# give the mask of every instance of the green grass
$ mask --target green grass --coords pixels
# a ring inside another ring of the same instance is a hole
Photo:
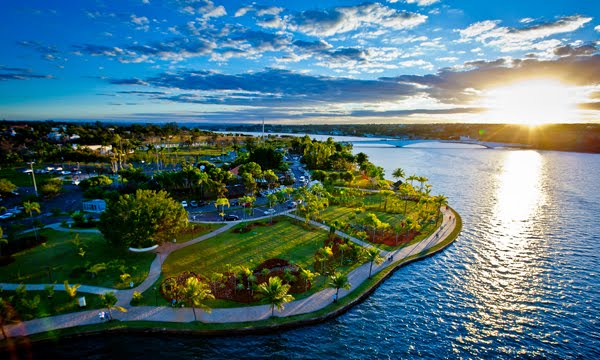
[[[41,318],[51,316],[93,309],[101,309],[103,306],[99,296],[94,294],[84,293],[78,293],[74,298],[70,298],[65,291],[55,291],[55,292],[52,298],[47,298],[47,291],[27,291],[26,296],[27,299],[32,299],[38,294],[40,298],[40,303],[37,309],[33,310],[25,310],[17,315],[21,319]],[[4,290],[0,293],[3,299],[7,299],[15,294],[15,291],[10,291]],[[83,296],[86,300],[86,307],[83,308],[79,307],[78,298]],[[12,304],[16,305],[14,301]]]
[[[33,186],[32,176],[28,173],[24,173],[20,171],[13,169],[2,169],[0,172],[0,178],[6,178],[18,187],[29,186]],[[49,174],[35,174],[36,184],[37,182],[38,187],[44,182],[49,179],[56,177],[55,175]],[[17,188],[17,192],[19,191]]]
[[[216,230],[225,225],[221,224],[190,224],[190,231],[176,236],[177,243],[184,243],[206,234]]]
[[[320,217],[325,223],[329,224],[336,220],[348,223],[351,223],[350,219],[355,215],[355,209],[342,206],[332,205],[327,208],[321,213]],[[365,213],[374,213],[382,222],[390,224],[393,227],[399,224],[403,221],[403,217],[401,213],[392,213],[379,210],[379,202],[373,199],[373,196],[367,196],[364,198],[372,201],[366,203],[368,204]],[[438,227],[434,224],[427,224],[421,229],[421,233],[408,243],[399,245],[400,247],[412,244],[422,240],[432,234]],[[386,244],[373,244],[383,250],[389,251],[397,249],[399,247],[384,245]],[[409,214],[417,208],[416,203],[412,202],[409,202],[407,208],[407,214]],[[348,231],[350,235],[354,235],[349,230]],[[362,217],[362,214],[357,215]]]
[[[119,277],[121,273],[117,265],[99,273],[95,278],[84,273],[77,277],[71,275],[72,270],[89,262],[91,265],[113,261],[119,265],[125,266],[125,271],[130,274],[134,283],[139,284],[147,277],[150,265],[156,254],[151,253],[134,253],[118,250],[104,240],[102,234],[90,233],[79,233],[79,237],[86,248],[86,252],[83,258],[77,254],[77,250],[72,241],[75,236],[74,233],[45,229],[41,233],[49,238],[48,242],[13,255],[17,261],[0,268],[0,281],[14,283],[50,283],[54,281],[61,283],[67,279],[71,285],[75,283],[117,288],[125,288],[129,285],[122,283]],[[50,277],[48,264],[51,264],[50,271]]]
[[[454,241],[460,233],[462,226],[462,220],[459,214],[453,210],[457,222],[455,230],[441,243],[430,249],[424,254],[415,254],[402,261],[395,262],[393,266],[387,267],[364,282],[357,288],[337,302],[315,312],[311,313],[282,318],[276,317],[261,321],[253,322],[228,323],[220,324],[195,322],[189,323],[182,323],[147,321],[135,321],[123,322],[117,321],[56,330],[34,335],[17,340],[11,339],[7,342],[2,343],[2,347],[13,346],[12,342],[52,340],[67,336],[78,335],[85,332],[93,332],[126,329],[157,329],[209,331],[248,330],[252,331],[257,328],[291,324],[326,316],[331,313],[353,304],[361,295],[377,286],[396,266],[410,262],[418,258],[442,249]],[[273,332],[278,330],[274,327]]]
[[[213,272],[224,272],[228,270],[227,263],[232,266],[243,265],[251,267],[256,266],[268,259],[276,257],[285,259],[303,267],[311,267],[314,261],[314,254],[322,245],[327,236],[326,232],[318,230],[308,230],[294,224],[286,218],[280,216],[273,225],[255,227],[247,233],[239,234],[229,231],[204,241],[174,252],[166,260],[163,265],[163,272],[167,278],[176,275],[184,271],[193,271],[207,275]],[[243,227],[240,223],[237,227]]]

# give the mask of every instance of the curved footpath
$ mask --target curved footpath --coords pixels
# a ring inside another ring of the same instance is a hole
[[[151,265],[147,278],[134,289],[120,290],[82,285],[77,292],[97,294],[114,291],[118,299],[117,304],[126,308],[126,313],[113,312],[117,319],[123,321],[193,322],[194,317],[192,308],[175,308],[164,306],[129,306],[134,291],[143,292],[152,286],[160,276],[162,263],[171,252],[198,243],[228,230],[241,221],[234,221],[214,231],[187,242],[178,244],[168,243],[156,249],[157,255]],[[97,309],[26,321],[5,327],[9,337],[23,336],[71,327],[99,323]],[[422,253],[443,242],[453,231],[456,226],[455,214],[449,209],[443,208],[443,221],[438,231],[420,242],[391,252],[381,251],[381,255],[385,260],[379,265],[374,263],[372,270],[373,275],[390,266],[395,266],[411,256]],[[236,308],[217,308],[208,313],[197,310],[198,320],[207,323],[231,323],[256,321],[268,319],[272,314],[269,304]],[[285,305],[285,309],[274,316],[283,317],[310,313],[322,309],[331,304],[336,290],[329,287],[306,298],[293,301]],[[352,287],[348,290],[340,289],[339,294],[340,299],[346,296],[369,278],[370,261],[349,272],[348,277]],[[372,245],[336,230],[337,235],[344,237],[362,246],[372,247]],[[26,284],[27,290],[43,290],[46,284]],[[13,290],[20,284],[0,284],[3,289]],[[326,225],[311,221],[312,225],[328,230]],[[286,215],[297,219],[301,219],[286,210]],[[56,290],[64,290],[64,285],[56,285]],[[256,217],[245,221],[255,221]],[[386,261],[392,256],[394,261]],[[71,230],[62,228],[65,232]]]

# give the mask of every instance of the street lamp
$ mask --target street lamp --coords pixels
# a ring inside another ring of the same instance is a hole
[[[34,162],[28,162],[29,166],[30,164],[31,173],[33,181],[34,188],[35,194],[37,197],[38,195],[37,187],[36,183],[35,176],[34,172],[33,167]]]
[[[155,299],[155,306],[156,306],[158,305],[157,300],[157,287],[154,287]]]

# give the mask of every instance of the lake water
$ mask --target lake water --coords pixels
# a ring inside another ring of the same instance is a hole
[[[456,243],[441,253],[400,269],[365,301],[337,319],[321,324],[270,335],[208,338],[171,335],[95,337],[67,341],[35,350],[37,357],[90,358],[265,358],[283,359],[292,358],[432,358],[600,358],[600,256],[597,248],[600,244],[600,155],[522,150],[499,150],[466,148],[398,148],[356,147],[355,152],[364,151],[375,164],[385,167],[387,175],[400,166],[408,173],[428,177],[435,193],[445,193],[451,205],[463,216],[464,228]]]

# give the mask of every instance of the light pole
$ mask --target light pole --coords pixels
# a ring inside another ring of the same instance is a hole
[[[28,163],[30,166],[31,174],[33,182],[35,194],[37,198],[38,195],[37,187],[36,183],[35,176],[34,172],[33,167],[34,162],[28,162]]]

